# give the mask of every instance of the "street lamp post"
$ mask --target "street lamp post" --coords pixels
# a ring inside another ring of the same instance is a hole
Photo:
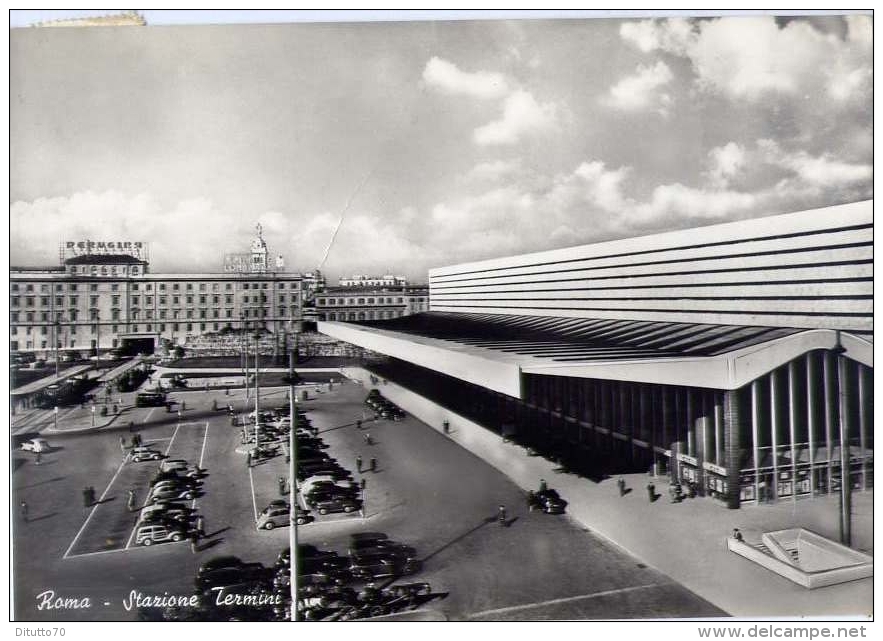
[[[291,621],[297,621],[298,574],[298,536],[296,519],[297,503],[297,432],[296,392],[294,378],[294,351],[289,353],[289,388],[290,436],[289,440],[290,462],[289,500],[291,508],[290,539],[291,556],[290,563]]]
[[[59,376],[59,344],[60,326],[60,322],[56,319],[54,326],[54,334],[55,356],[55,378],[57,379]]]
[[[256,331],[255,338],[255,393],[254,407],[255,409],[255,449],[259,446],[260,415],[259,398],[260,393],[259,382],[259,362],[260,336]]]

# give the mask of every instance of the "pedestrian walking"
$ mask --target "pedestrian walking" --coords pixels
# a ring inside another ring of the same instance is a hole
[[[180,406],[181,404],[181,411],[186,410],[186,402],[182,400]]]
[[[177,412],[177,415],[179,419],[181,419],[183,415],[182,412],[183,408],[179,408]]]
[[[530,512],[533,512],[537,504],[538,500],[536,495],[533,490],[528,490],[527,501],[528,507]]]
[[[41,462],[42,453],[38,451],[35,454],[35,464],[40,466]]]
[[[626,485],[625,480],[621,477],[619,477],[617,481],[618,491],[619,489],[619,494],[621,497],[625,495]]]
[[[507,518],[506,509],[504,505],[500,505],[498,509],[498,521],[501,526],[505,526]]]
[[[87,486],[82,490],[84,508],[91,507],[92,503],[89,491],[89,487]]]
[[[539,493],[544,493],[548,490],[547,483],[545,479],[540,479],[539,488]]]
[[[194,531],[190,537],[190,545],[192,553],[196,553],[199,547],[198,545],[199,537],[198,533]]]
[[[29,522],[29,508],[27,503],[23,499],[20,503],[20,511],[22,518],[24,522]]]
[[[367,483],[367,481],[363,476],[360,481],[360,489],[364,491],[366,487]]]
[[[123,436],[119,436],[119,440],[121,451],[121,452],[125,452],[126,447],[125,444],[125,440]]]
[[[361,419],[357,419],[356,421],[356,425],[357,429],[361,430],[362,428],[362,421]]]
[[[204,518],[200,515],[196,521],[196,531],[197,535],[200,539],[205,537]]]
[[[90,506],[95,504],[96,502],[96,494],[93,486],[88,486],[87,491],[88,489],[88,496],[89,504]]]
[[[650,502],[654,502],[656,497],[655,490],[655,486],[652,482],[647,485],[648,497]]]
[[[133,440],[136,446],[140,447],[142,444],[142,437],[139,433],[134,435]]]
[[[132,421],[130,421],[128,425],[128,429],[129,433],[132,433],[134,430],[134,422]]]
[[[249,450],[247,454],[247,467],[250,468],[252,467],[252,463],[253,459],[252,452]]]
[[[213,399],[212,402],[212,409],[213,411],[217,411],[218,408],[217,403],[217,399]]]
[[[367,445],[372,445],[373,443],[370,433],[366,433],[364,436],[365,441]]]
[[[130,512],[135,510],[136,505],[136,495],[134,489],[129,489],[127,497],[127,507]]]
[[[363,460],[362,458],[359,454],[356,458],[356,460],[357,472],[361,473],[362,472],[362,468]]]
[[[373,457],[370,460],[370,469],[372,472],[376,472],[377,466],[377,459]]]
[[[450,428],[450,424],[448,420],[443,421],[443,430],[445,434],[449,434]]]
[[[733,531],[732,538],[733,538],[737,541],[742,542],[743,538],[742,534],[738,528],[734,528]]]
[[[278,476],[278,487],[280,496],[286,496],[286,479],[282,476]]]

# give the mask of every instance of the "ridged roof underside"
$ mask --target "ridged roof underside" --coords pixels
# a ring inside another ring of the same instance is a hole
[[[560,362],[601,360],[695,356],[714,356],[805,331],[797,328],[701,324],[601,319],[584,319],[488,314],[429,312],[390,320],[360,322],[356,324],[407,334],[418,335],[508,353],[549,359]]]

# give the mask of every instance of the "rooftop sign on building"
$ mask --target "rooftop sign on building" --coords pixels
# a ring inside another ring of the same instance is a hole
[[[91,255],[122,255],[131,256],[137,259],[147,261],[149,256],[149,243],[140,241],[103,241],[81,240],[79,241],[66,241],[61,244],[60,252],[61,262],[73,257]]]

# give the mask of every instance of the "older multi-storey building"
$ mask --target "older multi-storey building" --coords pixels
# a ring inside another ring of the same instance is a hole
[[[382,276],[356,275],[339,278],[338,283],[340,287],[403,287],[409,284],[407,279],[403,276],[388,274]]]
[[[429,310],[429,294],[426,286],[407,286],[378,288],[362,287],[347,287],[329,288],[315,295],[317,320],[345,321],[376,320],[397,318]]]
[[[27,351],[50,357],[55,348],[82,354],[127,347],[151,351],[165,340],[173,344],[184,344],[188,338],[207,333],[243,329],[267,330],[274,333],[288,330],[301,317],[302,281],[300,274],[265,271],[232,273],[156,274],[150,272],[144,243],[87,243],[67,243],[75,255],[62,257],[62,266],[49,268],[12,267],[10,275],[10,350]]]

